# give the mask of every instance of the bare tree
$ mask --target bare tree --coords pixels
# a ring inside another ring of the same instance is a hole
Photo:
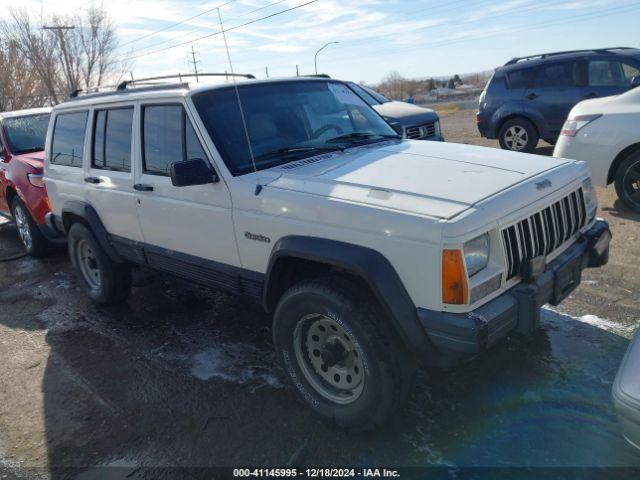
[[[47,91],[40,79],[37,75],[25,75],[25,72],[30,70],[29,62],[20,52],[14,41],[0,41],[0,69],[3,73],[0,77],[0,111],[5,111],[16,110],[41,106],[47,103],[48,98]]]
[[[115,26],[103,9],[91,5],[80,15],[70,17],[54,16],[44,20],[49,28],[45,31],[34,21],[25,9],[11,10],[11,19],[2,25],[3,37],[13,41],[19,51],[27,60],[31,71],[37,76],[45,87],[51,102],[56,104],[74,90],[95,88],[107,82],[115,82],[119,80],[126,68],[114,55],[117,43]]]

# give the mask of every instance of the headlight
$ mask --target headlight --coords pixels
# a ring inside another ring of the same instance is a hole
[[[487,267],[489,258],[489,236],[487,233],[464,244],[464,257],[467,270],[469,277],[470,277]]]
[[[561,131],[561,135],[575,137],[578,132],[587,125],[598,118],[602,116],[601,114],[597,114],[593,115],[581,115],[568,119],[565,123]]]
[[[441,136],[441,128],[439,120],[434,123],[434,135],[437,136]]]
[[[594,186],[593,186],[591,178],[587,178],[587,179],[583,181],[582,186],[585,200],[587,215],[588,223],[595,217],[597,210],[598,203],[597,199],[597,195]]]

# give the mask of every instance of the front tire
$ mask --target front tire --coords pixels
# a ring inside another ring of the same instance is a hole
[[[636,212],[640,212],[640,152],[635,152],[631,154],[621,163],[616,172],[615,179],[615,187],[617,195],[624,204],[632,210]]]
[[[129,265],[117,263],[110,259],[93,234],[86,226],[80,223],[74,223],[68,232],[68,249],[71,262],[76,272],[79,285],[86,294],[95,301],[101,304],[115,304],[123,302],[131,292],[131,270]]]
[[[335,289],[336,282],[308,281],[294,286],[282,296],[275,311],[273,331],[275,348],[280,356],[284,367],[301,399],[312,407],[315,413],[338,426],[354,431],[371,430],[381,425],[399,409],[409,391],[413,378],[414,365],[387,324],[383,315],[377,314],[372,301],[359,301],[344,288]]]
[[[539,138],[536,128],[530,121],[524,118],[519,117],[511,119],[504,123],[499,132],[498,136],[500,145],[502,149],[520,152],[529,153],[533,152],[538,144]]]
[[[50,245],[48,241],[41,231],[27,208],[21,200],[16,196],[12,203],[12,214],[22,243],[28,255],[35,257],[42,257],[48,252]]]

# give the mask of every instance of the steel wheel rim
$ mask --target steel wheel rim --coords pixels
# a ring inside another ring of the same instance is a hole
[[[528,143],[528,134],[526,130],[522,127],[518,125],[514,125],[507,130],[504,135],[504,139],[505,143],[510,150],[519,151],[523,150]]]
[[[354,340],[338,322],[324,315],[318,314],[312,314],[304,317],[299,321],[294,332],[294,349],[297,362],[301,369],[304,376],[316,392],[326,399],[332,402],[345,405],[355,402],[361,395],[365,384],[365,379],[362,353]]]
[[[623,176],[623,191],[628,201],[635,205],[640,206],[640,159],[630,165]]]
[[[80,271],[87,284],[93,289],[99,289],[101,285],[101,277],[96,257],[90,244],[84,240],[80,240],[77,245],[77,260]]]
[[[28,220],[24,211],[20,205],[17,205],[14,210],[14,215],[17,229],[22,242],[28,251],[32,248],[33,242],[32,236]]]

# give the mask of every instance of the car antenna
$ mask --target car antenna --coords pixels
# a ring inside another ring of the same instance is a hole
[[[219,20],[222,35],[230,69],[232,79],[239,108],[244,131],[251,159],[252,164],[256,178],[256,182],[255,195],[258,196],[261,192],[263,187],[261,185],[253,151],[245,117],[237,83],[231,57],[221,16],[220,8],[216,8]]]

